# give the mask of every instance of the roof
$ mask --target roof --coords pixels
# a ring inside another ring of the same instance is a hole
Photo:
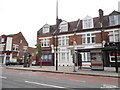
[[[94,16],[93,21],[94,28],[84,29],[81,28],[83,27],[82,24],[83,20],[80,20],[80,23],[79,20],[79,19],[75,21],[68,22],[68,31],[66,32],[60,32],[58,31],[57,33],[56,29],[56,25],[50,25],[50,32],[45,34],[43,33],[42,32],[42,28],[37,32],[39,37],[40,36],[53,35],[55,33],[61,34],[65,34],[74,32],[74,31],[76,28],[77,27],[77,32],[94,31],[92,30],[100,30],[101,27],[100,22],[100,18],[99,17],[95,17]],[[116,26],[109,26],[109,16],[112,15],[120,15],[120,12],[116,11],[114,11],[108,15],[104,15],[102,19],[103,19],[103,27],[101,28],[107,28],[105,29],[109,28],[113,28]],[[62,21],[62,19],[59,19],[58,23],[59,21],[59,25]],[[120,27],[120,25],[115,25],[118,27]],[[79,22],[79,24],[77,23]],[[78,25],[78,27],[76,26]]]

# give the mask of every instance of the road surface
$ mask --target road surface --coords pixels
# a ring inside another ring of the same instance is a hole
[[[102,88],[100,89],[105,88],[118,88],[118,78],[107,77],[93,76],[81,75],[65,74],[56,73],[40,72],[24,71],[20,70],[16,70],[1,68],[2,72],[2,76],[1,74],[0,78],[2,81],[2,88],[35,88],[33,89],[38,88],[49,88],[47,89],[51,88],[56,90],[57,87],[57,89],[66,90],[64,89],[71,90],[69,89],[74,90],[79,90],[81,88]]]

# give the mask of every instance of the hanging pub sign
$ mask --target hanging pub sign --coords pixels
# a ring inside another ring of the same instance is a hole
[[[91,69],[94,70],[104,70],[103,65],[102,55],[101,50],[93,50],[89,51],[92,53],[90,53],[91,57]]]

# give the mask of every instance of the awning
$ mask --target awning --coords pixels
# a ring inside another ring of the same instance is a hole
[[[90,52],[92,50],[102,50],[104,48],[85,48],[81,49],[74,50],[76,51],[81,52]]]

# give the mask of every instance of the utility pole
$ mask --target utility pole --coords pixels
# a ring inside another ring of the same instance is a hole
[[[104,34],[103,29],[103,10],[99,9],[99,17],[101,30],[101,49],[102,47],[101,52],[101,56],[103,63],[103,71],[104,69],[104,62],[103,51],[102,50],[104,46],[103,43],[105,43],[104,39],[103,38],[104,35],[102,34]]]
[[[57,36],[58,30],[58,0],[57,0],[56,5],[56,36],[55,34],[56,38],[55,36],[56,40],[55,38],[56,42],[56,53],[55,51],[56,55],[56,72],[58,69],[58,49],[57,51],[58,44],[58,40]]]
[[[76,28],[74,30],[74,34],[73,47],[73,55],[74,67],[73,72],[76,72],[75,66],[76,62],[78,66],[78,63],[76,59],[76,57],[75,46],[77,45],[76,40],[75,36],[76,38],[76,31],[78,30],[79,22],[80,24],[80,19],[78,19],[78,22]]]

